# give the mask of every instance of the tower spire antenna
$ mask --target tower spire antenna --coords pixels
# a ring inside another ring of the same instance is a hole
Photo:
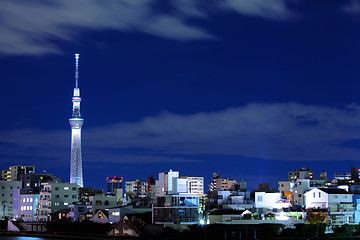
[[[78,72],[79,60],[79,54],[76,53],[75,56],[75,88],[78,88],[78,82],[79,76]]]

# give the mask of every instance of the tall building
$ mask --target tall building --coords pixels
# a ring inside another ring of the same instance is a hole
[[[220,178],[219,174],[215,173],[214,172],[213,177],[211,180],[211,184],[209,186],[209,192],[215,192],[219,190],[229,190],[236,181],[224,178]]]
[[[127,196],[134,198],[142,198],[146,197],[146,195],[148,187],[147,182],[143,182],[138,179],[135,181],[126,181],[125,184],[125,191]]]
[[[122,185],[123,177],[117,177],[115,176],[111,178],[109,177],[106,178],[107,184],[107,194],[113,194],[115,193],[115,189],[121,189],[122,191]]]
[[[288,175],[288,180],[294,182],[298,179],[313,179],[313,172],[311,171],[307,168],[302,168],[298,170],[294,169],[294,170],[289,172]]]
[[[76,62],[75,67],[76,67],[75,72],[75,86],[72,100],[73,104],[72,112],[72,116],[69,120],[71,128],[71,153],[70,176],[70,183],[75,183],[82,187],[83,187],[83,179],[82,164],[81,141],[81,131],[84,120],[81,118],[80,109],[80,104],[81,100],[80,93],[80,89],[78,86],[78,79],[79,77],[78,72],[78,68],[79,54],[75,54],[75,58]]]
[[[34,173],[35,171],[35,167],[33,166],[25,166],[21,165],[19,166],[11,166],[10,165],[9,170],[2,170],[1,172],[2,174],[1,179],[8,181],[17,181],[21,180],[19,178],[20,174],[25,174]]]

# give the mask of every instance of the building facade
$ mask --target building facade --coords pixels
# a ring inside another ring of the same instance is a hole
[[[1,203],[0,212],[0,216],[3,217],[8,217],[13,218],[14,216],[13,210],[14,208],[14,190],[16,189],[20,189],[23,182],[19,181],[9,181],[3,180],[1,181],[0,182],[0,205]]]
[[[36,209],[36,216],[35,214],[36,221],[40,221],[45,222],[51,220],[51,216],[50,214],[69,208],[69,204],[76,203],[78,200],[78,184],[74,183],[64,183],[50,182],[48,183],[42,183],[42,188],[40,192],[40,197]]]

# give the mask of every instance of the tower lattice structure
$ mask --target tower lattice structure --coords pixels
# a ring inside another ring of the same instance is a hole
[[[78,85],[79,73],[78,75],[79,58],[79,54],[75,54],[75,86],[72,101],[73,105],[72,112],[72,116],[69,120],[71,128],[71,152],[70,175],[70,183],[75,183],[82,187],[83,187],[83,180],[82,163],[81,140],[81,131],[84,120],[81,116],[80,111],[80,106],[81,100],[80,93],[80,89]]]

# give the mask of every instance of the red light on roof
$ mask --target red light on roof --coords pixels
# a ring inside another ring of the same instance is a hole
[[[107,177],[106,180],[109,180],[109,177]]]
[[[118,177],[114,176],[113,179],[114,180]]]

